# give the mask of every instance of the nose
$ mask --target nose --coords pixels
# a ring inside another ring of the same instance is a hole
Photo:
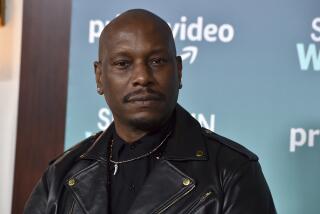
[[[141,63],[136,63],[136,64],[133,69],[132,76],[132,82],[133,86],[148,86],[153,84],[154,82],[154,78],[152,72],[152,71],[148,65],[146,63],[140,62]]]

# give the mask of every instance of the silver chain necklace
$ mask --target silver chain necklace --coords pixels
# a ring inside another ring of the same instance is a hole
[[[112,160],[112,148],[114,141],[113,139],[110,146],[110,152],[109,161],[114,164],[114,171],[113,175],[117,175],[116,174],[118,170],[118,165],[124,163],[131,162],[136,160],[141,159],[150,155],[155,152],[155,151],[161,147],[171,134],[171,132],[169,132],[166,136],[161,142],[161,143],[152,150],[151,151],[144,154],[135,158],[129,159],[130,160],[116,161]]]

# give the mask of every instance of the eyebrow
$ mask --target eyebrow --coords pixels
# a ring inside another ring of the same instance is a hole
[[[151,54],[161,53],[165,52],[164,53],[170,54],[170,50],[167,48],[155,48],[157,49],[153,49],[151,52]]]
[[[125,48],[122,49],[109,52],[109,56],[112,58],[119,56],[130,56],[130,51]],[[170,49],[166,48],[162,48],[161,47],[153,49],[152,49],[149,54],[150,55],[157,54],[161,53],[170,54]],[[108,53],[108,49],[106,52]]]

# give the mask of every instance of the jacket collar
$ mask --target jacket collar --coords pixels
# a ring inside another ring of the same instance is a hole
[[[177,160],[175,161],[184,160],[207,160],[207,149],[205,145],[205,140],[201,132],[201,127],[199,123],[184,109],[179,105],[177,103],[176,112],[176,121],[175,130],[172,137],[168,141],[163,158],[169,160]]]
[[[207,160],[207,149],[205,145],[205,140],[202,134],[202,130],[199,123],[183,108],[177,103],[176,110],[176,120],[174,132],[168,141],[167,146],[163,155],[163,159],[170,160],[180,161],[185,160]],[[92,145],[80,158],[99,160],[103,161],[107,161],[107,145],[111,142],[112,136],[112,131],[114,128],[114,123],[112,123],[107,129],[98,136]]]
[[[90,159],[104,161],[106,162],[108,158],[108,146],[112,139],[112,134],[114,127],[114,123],[113,123],[104,131],[99,133],[93,143],[85,153],[81,155],[81,158],[84,159]]]

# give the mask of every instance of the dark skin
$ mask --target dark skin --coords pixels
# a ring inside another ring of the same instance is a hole
[[[116,18],[106,26],[101,35],[99,43],[99,61],[94,63],[97,87],[101,89],[100,94],[103,94],[108,105],[113,113],[115,126],[118,135],[127,142],[131,143],[137,140],[149,132],[159,129],[170,117],[176,105],[182,73],[182,67],[181,58],[176,53],[174,42],[171,31],[167,24],[159,17],[145,10],[138,9],[127,11]]]

